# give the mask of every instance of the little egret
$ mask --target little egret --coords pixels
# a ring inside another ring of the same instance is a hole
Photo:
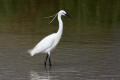
[[[64,10],[60,10],[55,16],[51,22],[50,23],[54,20],[56,16],[58,16],[59,28],[57,32],[58,33],[55,33],[51,34],[44,38],[32,49],[28,51],[32,57],[33,56],[36,54],[41,53],[47,53],[46,58],[44,64],[46,66],[47,59],[49,58],[49,66],[53,65],[51,63],[50,56],[51,52],[56,46],[60,40],[63,30],[63,23],[61,17],[62,16],[66,16],[70,17]]]

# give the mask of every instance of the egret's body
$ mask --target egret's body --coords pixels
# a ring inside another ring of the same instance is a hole
[[[55,38],[54,40],[55,36],[56,33],[54,33],[50,35],[44,38],[42,38],[44,39],[40,41],[31,51],[31,56],[32,56],[39,53],[47,53],[51,51],[51,49],[54,49],[52,48],[56,46],[54,46]]]
[[[60,10],[62,11],[59,11],[57,15],[58,15],[59,28],[57,32],[58,33],[54,33],[49,35],[41,40],[33,49],[29,51],[30,55],[33,56],[36,54],[41,53],[47,53],[45,64],[46,65],[47,58],[49,57],[49,61],[51,66],[50,55],[50,53],[56,46],[60,40],[62,35],[63,29],[63,23],[61,19],[62,14],[63,15],[66,15],[66,12],[64,10]]]

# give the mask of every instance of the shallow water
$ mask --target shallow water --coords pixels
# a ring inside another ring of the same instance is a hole
[[[24,1],[26,0],[14,1],[16,0],[7,1],[1,0],[2,6],[0,10],[0,67],[0,80],[120,80],[120,57],[119,53],[120,45],[120,37],[119,17],[118,19],[120,13],[119,9],[119,5],[120,1],[112,1],[112,0],[108,3],[104,1],[96,0],[93,2],[89,2],[89,0],[84,1],[82,0],[76,0],[76,2],[71,0],[69,4],[67,4],[67,0],[65,0],[63,5],[63,0],[53,1],[49,2],[36,0]],[[51,19],[44,19],[43,17],[52,15],[58,11],[63,8],[68,11],[72,15],[72,19],[63,18],[64,24],[64,32],[61,40],[59,44],[56,48],[51,54],[51,57],[53,66],[50,68],[48,65],[45,69],[44,64],[45,54],[39,54],[32,57],[27,53],[27,50],[32,48],[44,37],[51,33],[56,32],[58,28],[58,24],[56,19],[52,24],[48,24]],[[50,7],[49,10],[45,7]],[[106,5],[102,3],[107,3]]]

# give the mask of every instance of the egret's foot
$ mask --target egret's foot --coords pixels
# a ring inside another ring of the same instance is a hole
[[[46,61],[44,64],[45,68],[46,66]]]
[[[50,68],[52,65],[50,62],[49,64]]]

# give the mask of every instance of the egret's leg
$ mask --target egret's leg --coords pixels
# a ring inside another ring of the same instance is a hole
[[[46,58],[44,64],[46,67],[46,63],[48,58],[48,54],[47,53]]]
[[[50,52],[48,52],[49,56],[49,66],[52,66],[50,56]]]
[[[50,56],[49,57],[49,66],[52,66]]]

